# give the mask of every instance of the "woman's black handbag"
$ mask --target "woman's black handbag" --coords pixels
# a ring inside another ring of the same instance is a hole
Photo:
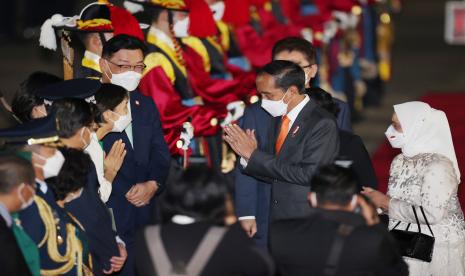
[[[429,224],[422,207],[420,205],[420,209],[432,236],[421,233],[421,230],[415,207],[412,206],[418,228],[418,232],[412,232],[407,230],[410,226],[410,222],[407,226],[406,230],[397,230],[396,227],[400,224],[400,220],[390,232],[392,236],[396,239],[399,245],[402,255],[408,257],[418,259],[427,262],[431,262],[435,240],[434,235]]]

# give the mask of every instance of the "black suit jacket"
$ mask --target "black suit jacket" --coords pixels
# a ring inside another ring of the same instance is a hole
[[[395,242],[386,229],[382,225],[366,226],[362,217],[357,214],[339,211],[328,211],[316,209],[314,214],[306,218],[277,221],[270,226],[271,250],[281,276],[318,275],[324,275],[323,270],[340,223],[351,225],[355,227],[351,234],[345,240],[340,257],[336,275],[346,276],[357,275],[388,275],[397,276],[408,275],[407,266],[399,253]]]
[[[357,182],[361,191],[362,186],[370,187],[374,189],[377,189],[378,184],[376,175],[369,155],[364,145],[362,140],[359,136],[344,130],[339,130],[340,140],[340,145],[339,158],[353,161],[352,167],[356,175],[358,181]]]
[[[268,151],[255,150],[245,169],[246,173],[257,178],[262,179],[272,184],[271,220],[289,218],[304,217],[311,212],[307,199],[312,177],[320,166],[333,162],[339,151],[339,138],[337,126],[334,117],[310,100],[300,112],[290,130],[278,155],[274,153],[275,143],[280,129],[281,117],[274,118],[270,130]]]
[[[25,260],[19,247],[16,240],[11,228],[7,227],[5,220],[0,215],[0,242],[1,246],[0,255],[0,267],[1,275],[11,275],[20,276],[31,275]]]
[[[254,247],[252,242],[245,234],[239,224],[234,224],[227,231],[200,275],[203,276],[222,276],[243,275],[258,276],[273,275],[274,268],[271,262],[271,258],[264,252]],[[205,234],[212,225],[206,222],[198,222],[192,224],[182,225],[171,223],[163,224],[161,228],[161,237],[166,251],[171,263],[177,263],[181,262],[187,264],[191,258]],[[140,231],[136,238],[135,250],[136,260],[136,268],[138,276],[157,276],[156,271],[147,244],[154,241],[144,235],[144,231]]]

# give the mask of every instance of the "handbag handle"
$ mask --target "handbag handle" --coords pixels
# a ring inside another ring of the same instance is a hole
[[[401,222],[402,221],[398,221],[398,222],[391,230],[391,231],[396,229],[397,227]],[[410,227],[411,223],[408,223],[406,228],[405,231],[408,231],[409,227]]]
[[[418,232],[421,233],[421,229],[419,221],[417,215],[416,211],[415,206],[412,205],[413,212],[414,214],[418,229]]]
[[[432,236],[434,237],[434,233],[433,233],[429,223],[427,219],[424,211],[422,206],[420,206],[420,209],[423,216],[425,220],[427,226]]]

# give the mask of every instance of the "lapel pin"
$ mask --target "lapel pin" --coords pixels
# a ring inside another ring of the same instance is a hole
[[[135,105],[138,106],[140,105],[140,102],[137,100],[135,100]]]
[[[299,131],[300,127],[301,126],[296,126],[292,132],[292,137],[295,137],[296,133]]]

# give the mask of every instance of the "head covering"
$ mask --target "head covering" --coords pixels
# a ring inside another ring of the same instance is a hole
[[[144,36],[141,28],[146,28],[149,26],[144,24],[139,24],[132,14],[122,8],[110,4],[99,2],[95,2],[86,6],[78,16],[68,17],[64,17],[58,13],[45,21],[41,28],[40,40],[40,45],[51,50],[56,50],[57,47],[55,31],[61,30],[75,32],[98,32],[96,33],[113,32],[115,35],[120,34],[126,34],[137,38],[144,42]]]
[[[101,86],[101,82],[98,80],[82,78],[75,79],[67,80],[50,85],[47,86],[41,89],[36,92],[37,97],[44,99],[46,103],[50,104],[54,101],[59,100],[65,98],[70,98],[83,99],[89,102],[95,102],[93,97],[95,93],[99,90]]]
[[[188,6],[184,0],[127,0],[123,2],[125,7],[128,10],[133,13],[144,11],[144,7],[153,8],[153,7],[176,11],[181,11],[188,12]]]
[[[212,12],[205,0],[188,0],[189,6],[189,27],[188,31],[190,35],[195,37],[204,38],[216,35],[218,31],[214,17]]]
[[[248,0],[224,0],[225,8],[224,14],[222,19],[223,21],[232,25],[236,27],[240,27],[246,25],[250,22],[250,9]]]
[[[443,111],[432,108],[424,102],[415,101],[394,105],[394,109],[400,122],[406,141],[402,149],[403,154],[410,157],[423,153],[433,153],[440,154],[448,158],[453,164],[458,181],[460,182],[460,173],[447,117]]]
[[[11,145],[23,145],[46,144],[58,142],[59,138],[57,130],[57,124],[55,116],[53,114],[43,118],[35,119],[31,121],[22,124],[18,124],[17,126],[5,129],[0,129],[0,145],[10,144]]]

